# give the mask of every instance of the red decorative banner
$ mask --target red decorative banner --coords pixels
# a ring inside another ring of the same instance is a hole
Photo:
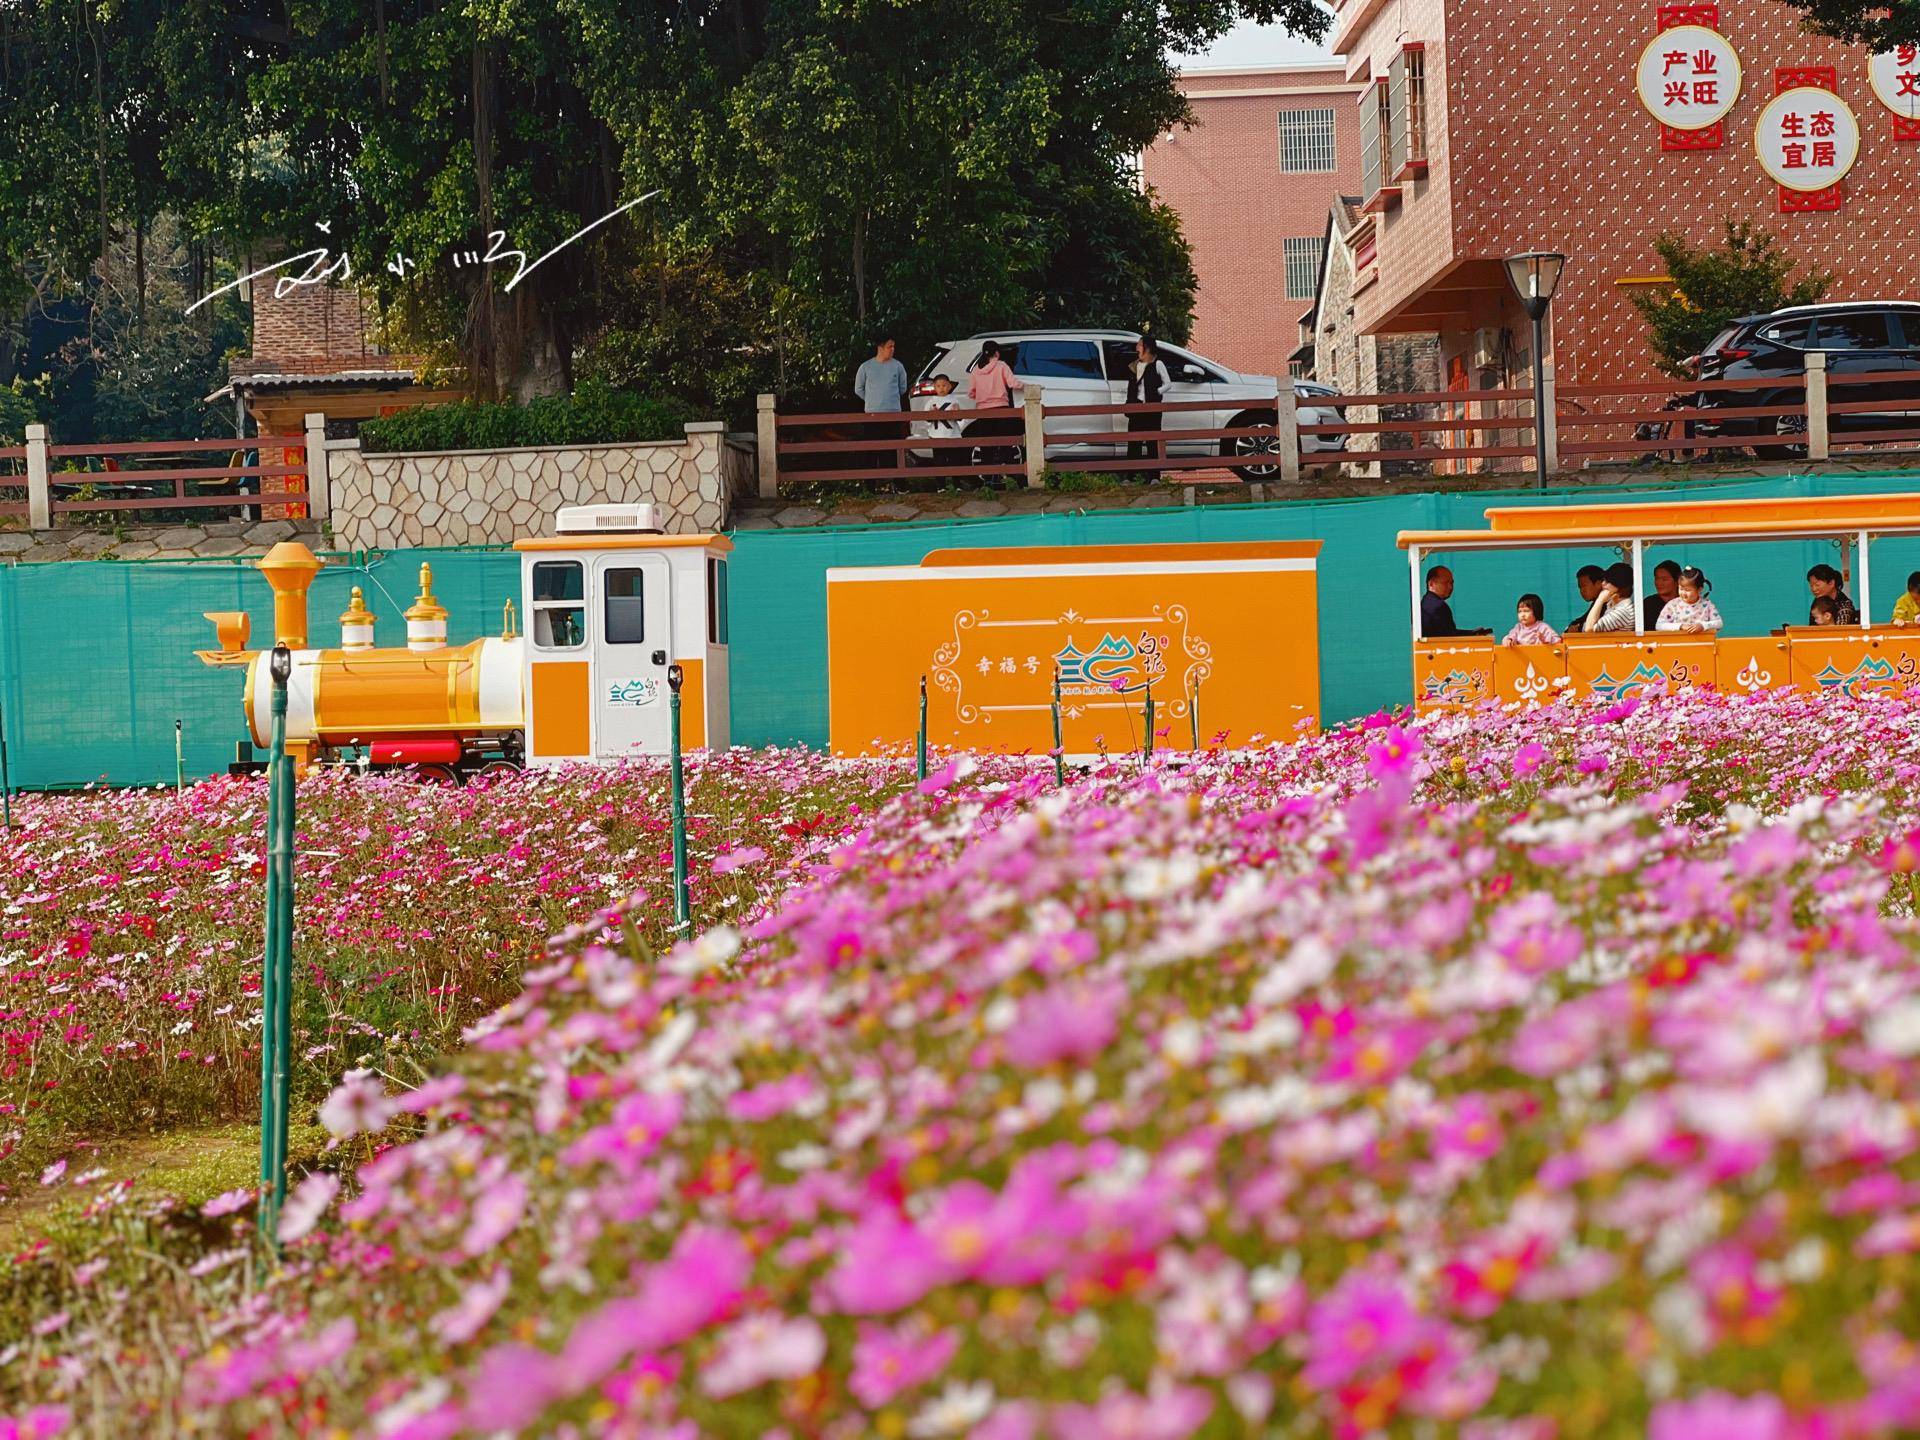
[[[1717,30],[1720,22],[1718,4],[1674,4],[1659,6],[1657,12],[1657,32],[1663,32],[1682,26],[1697,26]],[[1664,125],[1660,126],[1662,151],[1695,151],[1721,148],[1724,144],[1724,122],[1717,121],[1703,129],[1683,130]]]
[[[1799,191],[1784,185],[1779,186],[1779,208],[1782,213],[1832,212],[1841,209],[1844,203],[1844,181],[1816,191]],[[1778,67],[1775,73],[1776,95],[1800,88],[1819,88],[1837,93],[1837,69],[1832,66],[1806,66],[1802,67]]]

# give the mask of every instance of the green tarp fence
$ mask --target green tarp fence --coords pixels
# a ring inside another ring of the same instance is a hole
[[[1280,504],[1081,512],[921,524],[740,532],[730,574],[732,725],[736,744],[824,744],[828,738],[825,572],[835,566],[912,564],[941,548],[1288,539],[1320,539],[1319,608],[1323,716],[1331,723],[1409,700],[1409,572],[1393,537],[1402,529],[1480,528],[1484,508],[1495,503],[1579,504],[1607,500],[1812,496],[1920,490],[1920,475],[1887,473],[1534,492],[1412,495]],[[173,725],[183,721],[189,775],[219,771],[243,736],[240,671],[207,669],[192,654],[216,644],[204,611],[248,609],[257,645],[271,636],[271,593],[248,561],[102,563],[97,561],[0,567],[0,689],[13,783],[24,787],[162,782],[174,777]],[[360,584],[378,617],[377,643],[404,644],[403,612],[416,592],[419,563],[430,562],[454,643],[500,631],[504,603],[518,594],[518,561],[509,549],[459,549],[330,556],[310,595],[312,641],[333,646],[351,585]],[[1656,547],[1648,562],[1667,556],[1705,568],[1731,632],[1759,633],[1806,616],[1805,569],[1836,554],[1825,541]],[[1556,627],[1576,608],[1573,573],[1582,563],[1611,563],[1611,551],[1444,555],[1458,577],[1453,606],[1462,625],[1508,628],[1520,593],[1539,592]],[[1910,571],[1920,567],[1920,541],[1884,540],[1872,549],[1877,618],[1884,619]],[[1275,615],[1274,645],[1288,645],[1299,617]]]

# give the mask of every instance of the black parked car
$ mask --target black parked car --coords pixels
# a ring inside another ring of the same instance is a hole
[[[1800,405],[1807,352],[1825,352],[1829,377],[1874,373],[1913,377],[1829,387],[1829,404],[1877,402],[1872,410],[1830,415],[1829,430],[1835,437],[1850,432],[1920,429],[1920,302],[1885,301],[1831,303],[1794,307],[1735,321],[1693,359],[1696,380],[1778,378],[1788,383],[1779,390],[1708,391],[1691,398],[1702,409],[1740,409]],[[1781,437],[1777,442],[1753,447],[1762,455],[1784,457],[1804,453],[1805,416],[1735,416],[1723,421],[1697,421],[1692,428],[1697,435]]]

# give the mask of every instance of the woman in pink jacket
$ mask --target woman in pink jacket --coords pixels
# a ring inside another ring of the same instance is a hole
[[[1023,383],[1001,358],[998,342],[986,341],[969,377],[968,396],[975,410],[1009,408],[1012,404],[1011,391],[1024,388]],[[982,447],[981,461],[991,464],[1012,461],[1013,447]],[[983,428],[987,433],[1004,433],[1011,428],[1005,420],[987,421]]]

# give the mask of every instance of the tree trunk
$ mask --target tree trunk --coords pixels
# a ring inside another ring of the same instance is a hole
[[[135,222],[135,245],[134,249],[136,302],[136,325],[144,333],[146,326],[146,304],[147,296],[145,242],[146,228],[144,216],[136,209]]]
[[[384,0],[375,0],[375,17],[377,37],[377,59],[380,101],[384,110],[390,105],[390,82]]]
[[[81,6],[94,59],[92,85],[96,124],[95,128],[97,196],[99,239],[99,264],[102,280],[110,276],[110,223],[108,201],[103,62],[98,33],[90,0],[81,0]]]
[[[856,215],[854,222],[852,250],[852,274],[855,292],[857,318],[863,322],[867,319],[866,248],[868,224],[868,212],[863,211]]]
[[[491,178],[492,158],[492,61],[484,41],[476,40],[472,55],[472,131],[476,187],[482,236],[490,235],[495,227]],[[475,268],[476,291],[470,308],[468,356],[472,394],[478,400],[493,400],[498,394],[498,327],[493,283],[489,267]]]

